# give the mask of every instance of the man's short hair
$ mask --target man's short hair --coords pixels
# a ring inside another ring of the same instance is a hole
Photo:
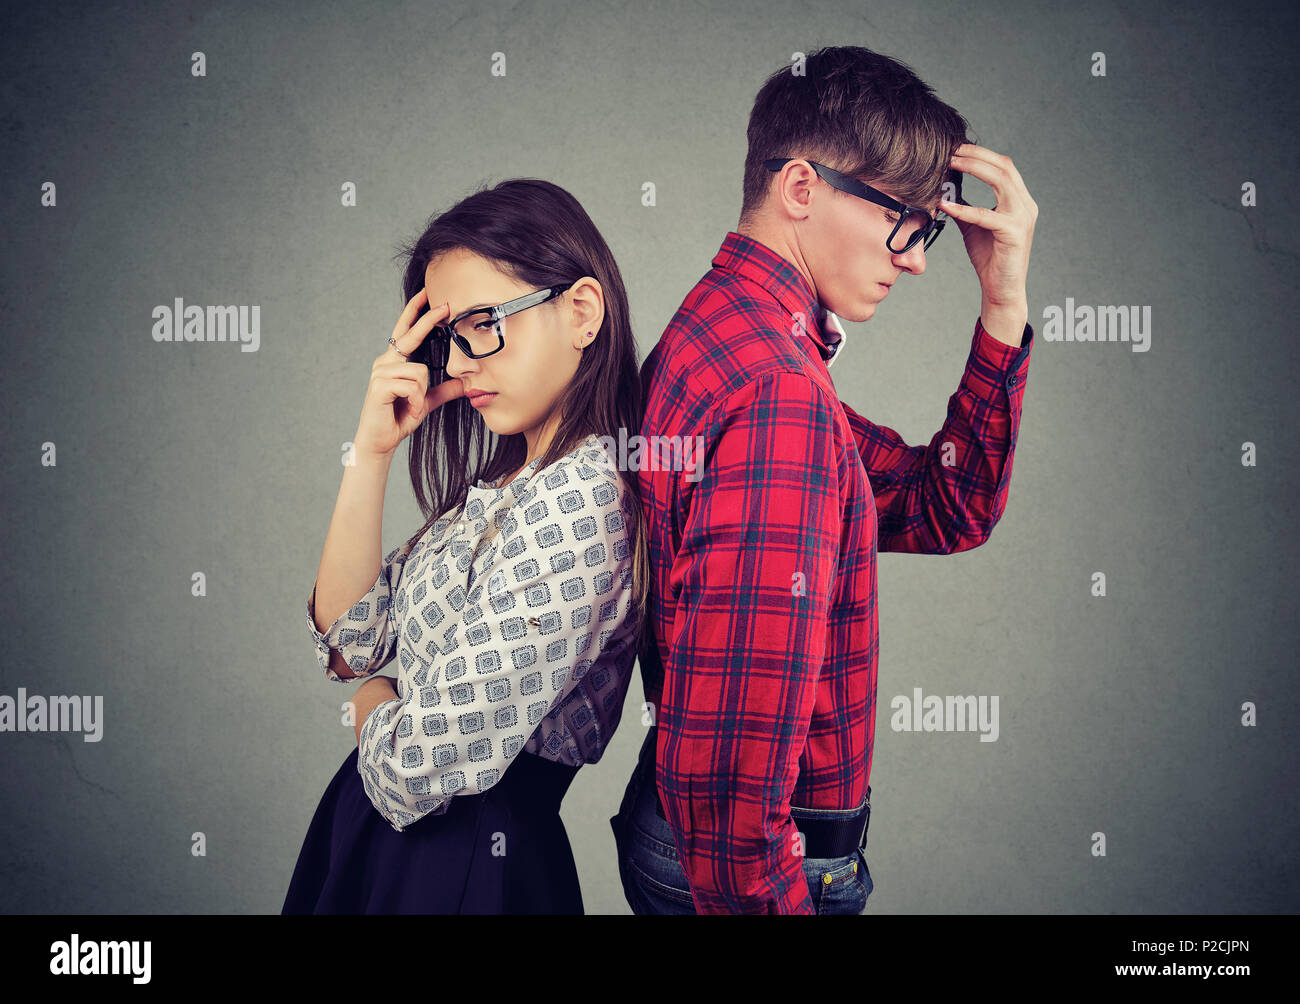
[[[763,166],[766,159],[795,157],[815,161],[886,190],[906,204],[929,207],[944,195],[943,182],[952,181],[960,198],[962,174],[948,167],[954,149],[970,140],[967,121],[903,63],[856,45],[821,48],[805,56],[803,76],[793,73],[794,66],[780,68],[767,79],[755,98],[748,124],[748,150],[745,163],[741,224],[751,223],[754,212],[763,204],[776,174]]]

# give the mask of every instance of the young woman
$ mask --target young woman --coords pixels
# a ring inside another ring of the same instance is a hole
[[[365,681],[352,698],[357,743],[328,786],[310,825],[284,903],[282,913],[582,913],[582,893],[558,806],[580,765],[599,760],[618,723],[644,617],[647,564],[634,478],[622,476],[599,438],[639,429],[641,404],[635,343],[620,271],[594,224],[569,192],[541,180],[516,179],[476,193],[432,220],[417,241],[403,248],[405,309],[372,369],[353,444],[355,459],[345,471],[306,617],[321,668],[333,682]],[[379,561],[385,485],[395,450],[409,436],[409,473],[425,525]],[[373,675],[396,655],[396,679]]]

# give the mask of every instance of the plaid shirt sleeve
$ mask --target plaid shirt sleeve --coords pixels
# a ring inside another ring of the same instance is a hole
[[[769,372],[729,394],[703,417],[705,468],[690,501],[671,578],[678,595],[675,619],[666,652],[656,752],[657,788],[699,913],[814,913],[796,842],[797,828],[789,812],[827,640],[828,613],[841,533],[841,481],[856,463],[849,435],[836,420],[836,401],[802,372]]]
[[[878,518],[878,551],[944,554],[970,550],[987,540],[1007,504],[1033,332],[1026,324],[1021,347],[1008,346],[989,335],[978,320],[970,351],[957,391],[950,397],[945,424],[926,446],[908,446],[895,430],[870,422],[843,404],[876,502]]]

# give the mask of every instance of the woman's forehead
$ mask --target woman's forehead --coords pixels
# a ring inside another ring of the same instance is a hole
[[[521,284],[503,273],[490,262],[478,255],[458,249],[445,253],[431,260],[425,270],[425,283],[430,303],[449,302],[452,316],[480,306],[499,304],[520,295]]]

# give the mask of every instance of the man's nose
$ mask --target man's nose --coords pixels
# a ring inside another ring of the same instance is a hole
[[[926,266],[925,253],[923,247],[923,241],[918,241],[916,245],[904,252],[892,254],[892,259],[895,266],[915,275],[920,275],[924,273]]]

